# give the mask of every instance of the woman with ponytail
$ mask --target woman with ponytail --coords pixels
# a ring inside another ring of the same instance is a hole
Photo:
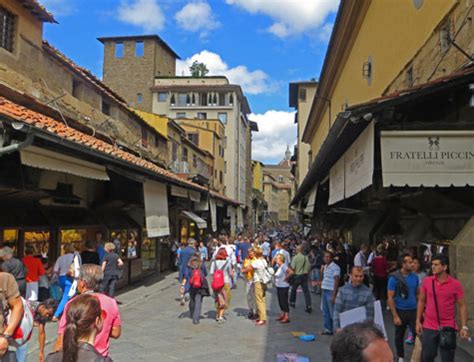
[[[66,318],[67,322],[64,334],[62,350],[48,355],[45,362],[111,362],[112,360],[108,357],[104,357],[98,353],[94,347],[94,341],[97,334],[102,329],[102,312],[99,300],[94,296],[90,294],[85,294],[75,297],[69,304],[67,311]]]

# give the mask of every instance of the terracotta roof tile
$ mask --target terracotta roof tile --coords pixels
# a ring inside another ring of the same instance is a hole
[[[36,17],[40,20],[44,22],[57,23],[57,22],[54,18],[53,14],[47,11],[45,7],[41,5],[38,1],[34,0],[17,0]]]

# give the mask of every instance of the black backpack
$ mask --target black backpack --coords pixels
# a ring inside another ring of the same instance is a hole
[[[398,270],[389,275],[395,278],[397,283],[396,284],[395,295],[399,296],[403,299],[408,299],[409,295],[409,288],[404,277],[399,270]]]

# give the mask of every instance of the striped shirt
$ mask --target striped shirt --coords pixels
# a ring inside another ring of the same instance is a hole
[[[340,288],[337,294],[333,315],[334,328],[336,329],[340,328],[340,313],[359,307],[365,306],[366,312],[367,320],[372,321],[374,317],[374,299],[371,289],[362,284],[356,287],[353,286],[352,283],[348,283]]]
[[[332,262],[330,264],[324,267],[323,274],[323,279],[321,288],[324,290],[330,290],[330,291],[334,290],[334,283],[335,277],[340,277],[340,268],[336,263]]]

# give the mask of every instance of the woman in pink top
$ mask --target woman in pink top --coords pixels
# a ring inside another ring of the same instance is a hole
[[[387,279],[389,267],[388,261],[384,255],[383,246],[379,245],[376,250],[376,255],[373,260],[371,265],[374,278],[374,293],[376,300],[381,300],[384,305],[387,299]]]

